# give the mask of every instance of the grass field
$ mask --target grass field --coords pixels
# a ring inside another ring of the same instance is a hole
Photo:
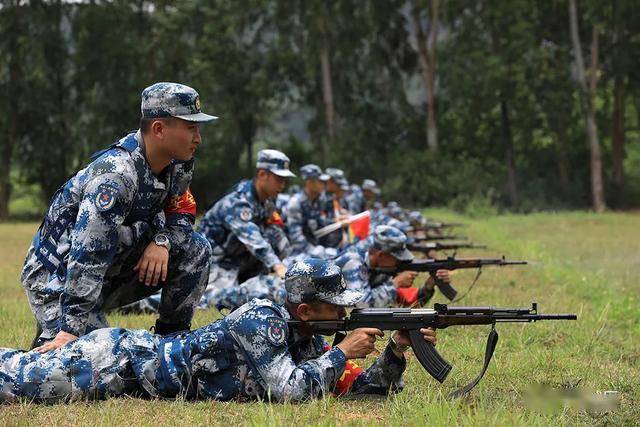
[[[488,245],[490,249],[463,253],[459,255],[505,255],[512,259],[527,259],[532,265],[520,268],[486,269],[473,290],[459,305],[528,306],[532,300],[538,301],[541,312],[574,312],[580,317],[577,322],[564,321],[517,325],[498,325],[500,337],[495,356],[483,381],[464,399],[451,401],[445,395],[475,376],[481,367],[488,327],[450,328],[439,333],[439,352],[455,366],[445,385],[439,385],[424,371],[410,353],[404,392],[385,398],[333,398],[296,405],[285,404],[154,401],[122,398],[99,402],[43,406],[24,403],[0,407],[0,425],[94,425],[133,424],[138,425],[249,424],[256,425],[305,424],[482,425],[564,425],[583,424],[640,425],[640,285],[640,217],[635,214],[605,214],[573,213],[500,216],[477,220],[454,215],[446,211],[433,211],[434,217],[465,222],[470,225],[463,231],[476,242]],[[0,346],[27,348],[34,331],[33,320],[19,281],[21,265],[36,223],[11,223],[0,225]],[[619,391],[620,407],[610,412],[587,411],[572,405],[553,405],[545,409],[529,404],[528,392],[534,387],[569,388],[576,385],[586,392],[612,390]],[[111,324],[147,329],[155,320],[150,316],[111,316]],[[456,272],[453,284],[463,293],[473,277],[473,272]],[[199,312],[194,326],[204,325],[217,316],[212,312]],[[440,295],[434,302],[446,302]]]

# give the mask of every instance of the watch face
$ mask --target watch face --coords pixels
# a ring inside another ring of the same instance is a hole
[[[168,243],[168,239],[166,236],[162,235],[157,235],[154,240],[156,244],[162,245]]]

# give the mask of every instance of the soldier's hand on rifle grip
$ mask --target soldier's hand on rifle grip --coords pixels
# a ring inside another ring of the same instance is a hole
[[[411,344],[409,336],[408,331],[402,331],[398,330],[394,332],[394,339],[396,343],[400,346],[405,346],[409,347]],[[435,346],[437,341],[437,334],[435,329],[431,328],[421,328],[420,331],[424,337],[425,341],[429,342]]]
[[[400,288],[411,287],[414,281],[418,274],[417,272],[413,271],[405,271],[396,275],[392,280],[396,288]]]
[[[376,336],[384,337],[384,333],[380,330],[375,328],[358,328],[349,333],[336,347],[340,348],[347,359],[352,359],[363,358],[375,350],[375,346]]]

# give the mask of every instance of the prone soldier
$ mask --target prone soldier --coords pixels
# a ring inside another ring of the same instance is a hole
[[[363,296],[360,292],[347,289],[339,268],[333,262],[311,258],[291,265],[285,277],[287,296],[285,307],[266,300],[253,300],[224,318],[197,330],[164,337],[146,331],[115,328],[99,329],[57,350],[44,354],[4,348],[0,350],[0,402],[10,402],[23,399],[39,402],[67,401],[113,397],[127,394],[144,397],[228,400],[242,398],[255,398],[297,402],[333,394],[384,394],[403,390],[402,376],[407,364],[404,352],[411,346],[407,331],[396,331],[380,356],[365,370],[354,363],[354,359],[363,358],[374,351],[376,339],[385,335],[376,328],[362,328],[351,331],[336,347],[331,347],[322,336],[310,333],[301,328],[289,329],[288,321],[338,320],[346,316],[345,307],[354,305]],[[433,329],[420,329],[425,341],[436,344],[436,334]]]
[[[142,92],[140,129],[127,135],[99,154],[91,163],[68,180],[56,193],[28,252],[22,273],[22,283],[38,325],[38,332],[33,344],[41,352],[52,350],[94,330],[108,326],[104,311],[132,303],[163,288],[155,332],[163,334],[188,329],[196,306],[205,288],[211,250],[207,241],[192,229],[195,218],[195,201],[189,191],[194,165],[193,155],[201,141],[199,123],[217,119],[201,112],[198,93],[190,87],[174,83],[156,83]]]
[[[380,225],[375,228],[372,236],[360,242],[355,246],[344,252],[335,260],[337,265],[342,269],[345,280],[349,289],[361,291],[365,296],[356,306],[361,307],[389,307],[395,304],[409,306],[426,302],[434,293],[435,282],[431,277],[427,279],[423,287],[419,289],[412,286],[418,273],[413,271],[401,272],[394,277],[384,274],[373,272],[375,268],[394,267],[404,261],[409,261],[413,260],[413,254],[406,248],[407,238],[405,234],[395,227]],[[445,282],[450,283],[449,270],[438,270],[436,276]]]

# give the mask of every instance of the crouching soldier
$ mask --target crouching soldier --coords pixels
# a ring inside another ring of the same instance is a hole
[[[52,350],[96,329],[108,326],[104,311],[141,299],[163,288],[156,333],[166,333],[188,329],[196,306],[204,290],[209,269],[210,247],[206,240],[192,229],[195,217],[195,202],[189,191],[193,170],[193,154],[201,142],[199,123],[216,119],[201,112],[198,93],[190,87],[173,83],[157,83],[142,91],[142,117],[139,130],[120,139],[62,186],[53,197],[48,212],[36,234],[27,255],[22,274],[22,282],[39,328],[34,344],[40,352]]]
[[[433,278],[429,277],[422,288],[416,288],[412,286],[418,273],[413,271],[404,271],[393,276],[376,272],[375,268],[392,268],[403,262],[410,261],[414,258],[412,253],[406,248],[407,238],[403,232],[393,226],[379,225],[374,230],[373,235],[355,245],[335,259],[337,264],[342,269],[348,288],[362,292],[365,296],[356,306],[361,307],[389,307],[395,304],[410,306],[418,304],[424,305],[433,295],[435,284]],[[436,276],[445,282],[450,283],[450,275],[448,270],[438,270]]]
[[[380,356],[365,370],[354,364],[353,359],[364,358],[375,350],[376,337],[384,335],[379,329],[365,328],[353,330],[333,349],[320,335],[310,335],[301,330],[290,330],[287,321],[291,319],[306,321],[339,319],[346,316],[345,307],[354,305],[362,296],[360,292],[347,289],[339,268],[331,261],[310,258],[291,265],[285,279],[287,294],[286,306],[281,306],[267,300],[253,300],[226,317],[198,330],[162,337],[143,330],[100,329],[48,354],[0,348],[0,401],[12,401],[22,398],[43,402],[102,398],[126,394],[148,397],[230,400],[240,398],[260,398],[278,401],[302,401],[331,394],[385,394],[403,389],[402,375],[406,366],[405,352],[411,345],[406,331],[396,331]],[[424,340],[436,344],[436,333],[430,329],[421,329]]]
[[[231,191],[215,203],[205,214],[201,220],[199,230],[210,242],[213,254],[207,291],[203,300],[202,305],[213,305],[216,300],[215,293],[222,289],[234,286],[250,278],[266,272],[273,272],[280,277],[284,277],[286,269],[282,261],[288,254],[288,241],[283,229],[284,225],[281,218],[275,208],[275,198],[283,191],[289,177],[296,177],[289,169],[289,158],[280,151],[268,149],[258,152],[256,167],[257,171],[254,179],[243,180],[236,184]]]

